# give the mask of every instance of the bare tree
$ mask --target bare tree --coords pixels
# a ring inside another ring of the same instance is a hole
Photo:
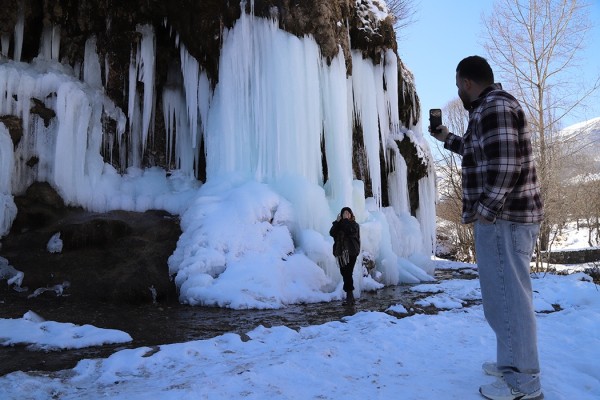
[[[419,4],[413,0],[387,0],[386,2],[390,12],[394,17],[394,28],[397,33],[397,35],[400,34],[403,29],[414,22],[415,20],[416,9]]]
[[[546,216],[540,237],[541,249],[547,249],[551,230],[562,223],[565,201],[561,185],[553,177],[557,175],[557,167],[560,163],[560,151],[555,141],[562,119],[600,87],[600,75],[583,90],[578,90],[580,83],[575,80],[580,54],[591,26],[587,13],[588,4],[579,0],[496,0],[492,13],[483,17],[486,35],[484,45],[489,57],[507,86],[521,101],[527,113],[533,137],[534,150],[537,154],[539,178],[543,197],[546,205]]]
[[[593,247],[599,245],[600,231],[600,160],[597,160],[597,155],[593,147],[588,146],[594,144],[593,132],[575,132],[568,136],[563,133],[564,138],[561,138],[564,163],[562,176],[563,189],[568,207],[564,207],[568,213],[568,219],[576,223],[577,230],[583,227],[588,228],[588,246]]]

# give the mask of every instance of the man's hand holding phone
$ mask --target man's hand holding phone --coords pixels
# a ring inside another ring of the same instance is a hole
[[[448,128],[442,124],[442,113],[441,109],[429,109],[429,120],[430,124],[429,127],[429,131],[434,138],[440,141],[445,141],[449,133]]]

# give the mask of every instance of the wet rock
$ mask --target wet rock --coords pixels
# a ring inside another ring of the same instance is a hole
[[[419,180],[427,176],[428,172],[427,161],[419,155],[413,143],[406,137],[401,141],[395,141],[401,154],[406,162],[407,168],[412,173],[407,175],[411,215],[415,215],[419,206],[419,189],[418,191]]]
[[[30,110],[31,113],[39,115],[43,119],[45,127],[48,127],[51,119],[53,119],[56,115],[55,111],[45,106],[45,104],[40,100],[35,98],[31,98],[33,105]]]
[[[70,296],[75,301],[82,300],[137,304],[176,299],[176,289],[168,274],[167,260],[174,250],[181,232],[177,218],[163,211],[149,211],[142,213],[119,211],[104,213],[91,213],[78,208],[67,207],[55,191],[47,183],[37,183],[31,186],[25,195],[14,199],[19,211],[10,234],[3,238],[0,253],[14,267],[25,274],[22,286],[29,288],[21,296],[31,296],[36,289],[49,288],[53,290],[37,290],[45,296]],[[47,246],[50,239],[58,233],[63,243],[62,252],[50,253]]]
[[[8,131],[13,143],[15,150],[18,145],[23,135],[23,131],[22,122],[21,118],[14,116],[9,115],[0,116],[0,123],[4,124]]]
[[[60,237],[63,242],[64,249],[68,251],[90,247],[95,247],[104,248],[112,245],[119,240],[131,234],[133,230],[131,226],[123,220],[118,219],[106,218],[108,215],[103,218],[94,216],[90,220],[72,223],[60,223]]]

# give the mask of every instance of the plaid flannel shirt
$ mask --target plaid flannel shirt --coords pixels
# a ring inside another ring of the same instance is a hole
[[[478,99],[473,102],[469,115],[468,129],[462,137],[450,133],[445,142],[444,147],[462,156],[462,181],[463,201],[462,223],[469,223],[475,221],[478,214],[493,223],[497,218],[520,223],[529,223],[540,222],[543,218],[543,208],[531,144],[531,137],[525,115],[518,101],[503,89],[499,83],[495,83],[484,90]]]

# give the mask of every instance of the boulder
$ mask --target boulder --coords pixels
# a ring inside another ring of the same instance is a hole
[[[67,207],[57,193],[47,183],[36,183],[27,190],[26,195],[14,198],[18,208],[18,215],[9,235],[2,239],[1,256],[7,259],[10,265],[24,273],[22,287],[28,288],[21,295],[68,296],[79,301],[102,301],[124,303],[148,303],[176,298],[176,289],[168,274],[167,260],[174,250],[181,232],[178,218],[163,211],[149,211],[142,213],[119,211],[103,213],[92,213],[79,208]],[[58,233],[62,242],[62,251],[54,253],[48,250],[49,240]]]

